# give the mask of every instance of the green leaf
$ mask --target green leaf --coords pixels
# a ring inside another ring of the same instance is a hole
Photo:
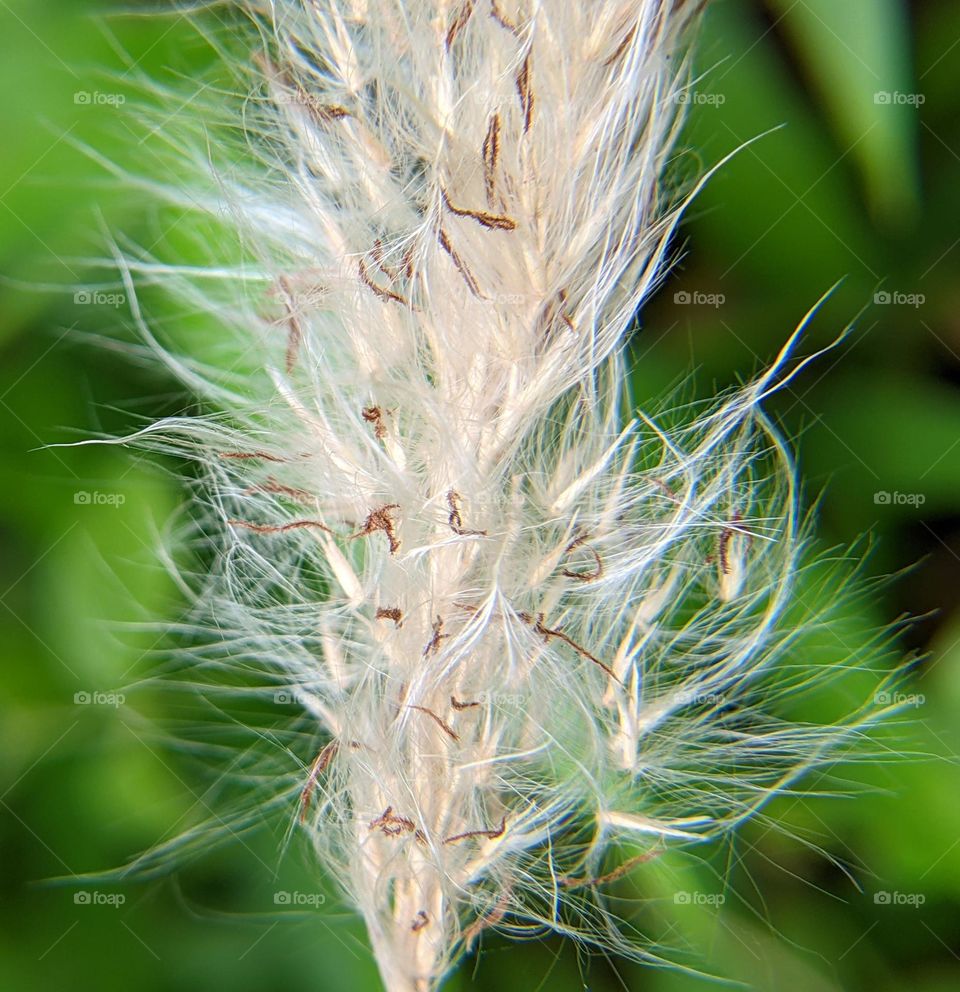
[[[916,209],[917,189],[916,141],[919,109],[924,94],[918,94],[912,73],[909,30],[902,0],[775,0],[767,2],[794,45],[799,58],[832,119],[840,140],[857,162],[863,174],[871,208],[882,221],[897,223],[908,219]]]

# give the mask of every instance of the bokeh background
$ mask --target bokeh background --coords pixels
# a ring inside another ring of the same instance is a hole
[[[641,969],[546,940],[518,945],[491,939],[448,988],[691,991],[715,975],[760,990],[947,992],[960,986],[960,610],[960,7],[951,0],[714,0],[707,17],[678,172],[691,176],[759,135],[719,171],[692,209],[676,243],[676,272],[644,312],[634,342],[638,400],[678,384],[703,396],[762,367],[820,294],[843,279],[812,325],[807,349],[819,347],[852,323],[848,337],[773,401],[772,412],[796,440],[809,504],[816,505],[823,548],[843,548],[869,534],[867,574],[888,579],[851,604],[811,648],[839,662],[905,614],[916,619],[898,632],[898,650],[918,656],[904,683],[904,722],[880,744],[910,757],[848,772],[854,798],[784,800],[762,821],[695,860],[667,858],[616,883],[617,908],[662,937],[685,970]],[[124,113],[142,77],[190,79],[211,61],[210,49],[179,16],[110,16],[92,0],[0,0],[0,529],[0,626],[4,656],[0,698],[0,988],[95,990],[376,990],[358,924],[318,884],[296,843],[283,853],[283,825],[270,821],[164,876],[112,886],[75,877],[115,867],[216,810],[217,789],[157,737],[149,698],[135,709],[118,696],[142,675],[143,659],[165,644],[162,623],[179,615],[179,592],[156,561],[155,546],[185,495],[173,474],[117,448],[45,448],[100,431],[117,432],[186,404],[179,386],[114,343],[128,334],[129,314],[113,278],[90,266],[111,232],[124,232],[146,247],[176,245],[178,220],[114,191],[106,162],[149,174],[156,145]]]

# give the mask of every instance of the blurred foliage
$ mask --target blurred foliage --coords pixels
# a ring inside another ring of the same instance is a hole
[[[712,851],[658,858],[615,885],[616,906],[690,970],[645,970],[577,952],[553,939],[516,946],[493,940],[449,988],[690,990],[705,987],[696,971],[738,980],[764,992],[795,989],[942,992],[960,986],[960,783],[956,760],[960,698],[960,397],[960,253],[956,220],[960,213],[960,7],[947,0],[714,0],[706,21],[680,171],[689,175],[740,148],[692,208],[676,245],[677,272],[645,312],[635,342],[637,396],[654,396],[692,373],[692,388],[703,394],[760,368],[823,290],[844,279],[814,323],[807,348],[819,347],[856,316],[849,337],[774,401],[771,411],[798,442],[801,465],[826,544],[842,547],[872,532],[869,572],[895,578],[848,602],[809,572],[802,594],[840,602],[835,621],[802,644],[823,665],[836,661],[902,613],[918,616],[905,641],[923,655],[903,688],[917,702],[879,744],[917,757],[848,771],[853,799],[784,798],[731,842]],[[210,58],[209,49],[178,16],[93,18],[88,0],[4,0],[0,5],[0,135],[0,339],[4,352],[0,407],[0,524],[5,535],[0,620],[8,662],[2,688],[0,987],[93,989],[376,989],[359,925],[330,898],[316,911],[279,912],[278,890],[324,895],[307,855],[295,846],[285,853],[273,822],[166,878],[148,882],[39,884],[115,866],[213,812],[218,791],[160,743],[152,726],[164,705],[147,694],[136,708],[102,695],[89,704],[75,694],[128,692],[164,639],[149,624],[178,615],[178,590],[155,558],[157,538],[184,497],[172,474],[116,448],[40,448],[134,425],[187,403],[175,383],[110,344],[127,334],[122,306],[90,306],[73,285],[103,277],[84,261],[103,252],[106,232],[126,231],[151,250],[162,243],[188,252],[192,233],[132,197],[115,196],[103,160],[143,172],[163,167],[117,100],[143,76],[189,76]]]

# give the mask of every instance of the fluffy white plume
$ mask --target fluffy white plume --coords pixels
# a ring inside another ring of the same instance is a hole
[[[757,810],[805,769],[822,764],[858,722],[824,728],[780,722],[775,704],[809,672],[775,668],[792,636],[777,623],[790,601],[799,550],[793,465],[759,404],[790,372],[788,347],[769,374],[709,407],[656,411],[627,404],[624,340],[636,312],[663,273],[665,251],[683,203],[662,185],[686,78],[685,30],[698,5],[691,0],[248,0],[236,3],[259,29],[251,66],[256,86],[242,110],[255,162],[245,166],[199,138],[176,139],[184,183],[150,187],[238,233],[246,259],[198,270],[126,259],[123,265],[131,300],[138,280],[159,280],[242,345],[241,373],[164,357],[212,405],[210,415],[168,420],[141,433],[140,441],[197,458],[207,469],[207,497],[222,541],[199,605],[214,620],[212,648],[196,650],[191,674],[201,680],[211,665],[267,673],[305,708],[315,762],[268,783],[364,918],[386,987],[393,992],[427,992],[489,926],[521,933],[546,927],[626,949],[602,900],[606,851],[625,837],[653,849],[714,837]],[[220,125],[194,103],[169,124]],[[236,287],[263,287],[256,301]]]

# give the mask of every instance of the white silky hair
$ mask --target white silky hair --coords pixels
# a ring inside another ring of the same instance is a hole
[[[689,0],[246,0],[219,6],[250,15],[249,99],[234,106],[248,137],[246,165],[210,138],[233,104],[208,93],[164,125],[182,165],[172,181],[137,181],[152,195],[212,217],[242,245],[243,257],[192,267],[117,253],[134,315],[147,342],[212,411],[163,421],[138,433],[136,442],[196,459],[203,468],[204,532],[213,565],[202,580],[190,629],[207,617],[211,648],[196,649],[180,673],[201,683],[210,665],[263,674],[301,707],[315,761],[257,781],[315,846],[319,861],[362,915],[388,992],[428,992],[490,927],[520,934],[550,929],[644,958],[654,953],[631,945],[603,901],[610,852],[625,841],[648,852],[722,836],[839,752],[875,715],[866,709],[828,726],[791,723],[776,714],[783,697],[815,675],[789,655],[799,628],[781,622],[792,605],[804,542],[791,455],[760,405],[806,363],[790,358],[799,329],[763,376],[705,405],[630,400],[624,349],[637,311],[664,276],[671,237],[690,195],[667,181],[688,80],[687,29],[702,5]],[[219,323],[232,368],[178,357],[155,341],[137,291],[155,282]]]

